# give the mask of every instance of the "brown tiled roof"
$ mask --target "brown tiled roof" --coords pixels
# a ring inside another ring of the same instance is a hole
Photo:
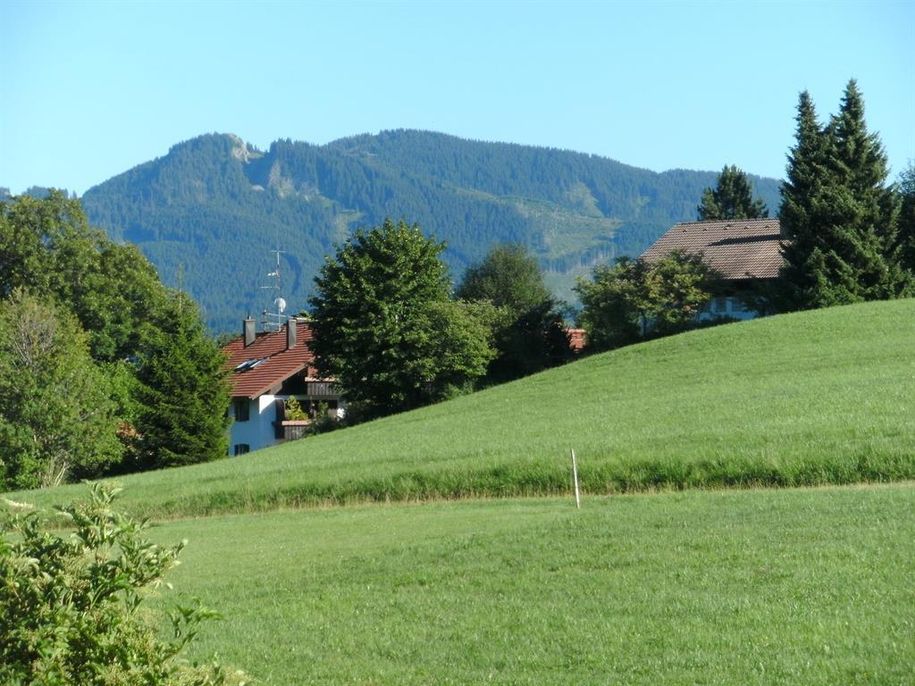
[[[777,278],[782,261],[780,250],[780,225],[777,219],[741,220],[692,222],[677,224],[660,237],[641,257],[650,262],[655,261],[675,250],[683,250],[691,254],[702,254],[704,261],[726,279]]]
[[[309,323],[297,320],[297,344],[291,349],[287,349],[287,333],[285,328],[276,332],[265,332],[257,334],[255,341],[245,348],[242,337],[233,340],[222,349],[228,356],[226,367],[232,371],[230,379],[232,387],[231,393],[232,397],[257,398],[296,374],[304,371],[307,379],[315,380],[314,357],[308,344],[313,338]],[[238,366],[248,361],[262,360],[259,364],[243,370],[235,370]]]

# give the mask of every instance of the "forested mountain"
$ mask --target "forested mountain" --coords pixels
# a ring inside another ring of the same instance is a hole
[[[398,130],[342,139],[322,146],[287,140],[276,140],[264,153],[233,135],[209,134],[175,145],[167,155],[134,168],[87,191],[82,200],[91,222],[106,229],[114,238],[135,242],[158,268],[165,283],[185,288],[201,303],[210,326],[217,331],[234,330],[245,313],[259,313],[274,299],[267,274],[274,270],[273,248],[281,249],[282,292],[294,312],[304,307],[322,258],[355,227],[379,225],[386,217],[420,223],[423,230],[448,244],[444,256],[457,280],[467,265],[480,260],[494,243],[516,242],[528,246],[538,257],[553,288],[565,298],[576,275],[588,272],[596,262],[639,253],[673,223],[693,219],[704,188],[715,185],[717,173],[680,170],[656,173],[588,154],[510,144],[477,142],[430,132]],[[778,181],[752,177],[757,192],[770,207],[778,207]]]

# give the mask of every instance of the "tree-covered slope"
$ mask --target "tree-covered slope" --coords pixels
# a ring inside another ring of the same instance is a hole
[[[347,138],[321,146],[287,140],[275,141],[266,152],[251,148],[235,135],[208,134],[173,146],[167,155],[137,167],[87,191],[82,201],[92,222],[108,230],[112,236],[137,243],[158,268],[165,282],[183,287],[202,303],[211,326],[218,330],[232,329],[246,312],[259,312],[273,299],[266,274],[274,269],[270,249],[282,249],[283,294],[295,310],[304,307],[313,277],[326,254],[356,226],[378,225],[387,217],[415,222],[449,245],[445,255],[455,277],[497,242],[518,242],[530,247],[550,274],[549,281],[565,296],[576,274],[585,272],[597,261],[640,252],[673,223],[693,218],[703,189],[715,183],[716,173],[678,170],[657,174],[593,155],[510,144],[476,142],[422,131],[393,131]],[[758,192],[771,207],[777,206],[777,181],[754,178]]]

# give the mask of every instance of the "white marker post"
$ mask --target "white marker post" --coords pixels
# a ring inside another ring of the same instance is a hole
[[[580,493],[578,476],[577,471],[577,464],[574,449],[570,449],[572,462],[572,468],[574,488],[575,493],[576,507],[580,510]]]

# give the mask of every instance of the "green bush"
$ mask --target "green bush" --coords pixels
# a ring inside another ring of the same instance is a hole
[[[111,686],[145,685],[206,686],[245,682],[241,672],[230,676],[216,662],[204,666],[189,663],[179,656],[186,645],[196,637],[199,623],[216,615],[198,604],[186,607],[178,605],[171,614],[172,638],[162,639],[153,614],[142,606],[148,589],[161,585],[161,576],[175,565],[184,543],[169,547],[158,546],[143,538],[146,522],[136,522],[111,508],[117,490],[92,484],[89,498],[58,509],[73,532],[61,535],[49,532],[48,519],[37,513],[17,514],[3,513],[0,523],[0,684]]]
[[[309,419],[309,415],[301,406],[298,400],[294,397],[290,397],[285,400],[285,418],[288,420],[301,421]]]

